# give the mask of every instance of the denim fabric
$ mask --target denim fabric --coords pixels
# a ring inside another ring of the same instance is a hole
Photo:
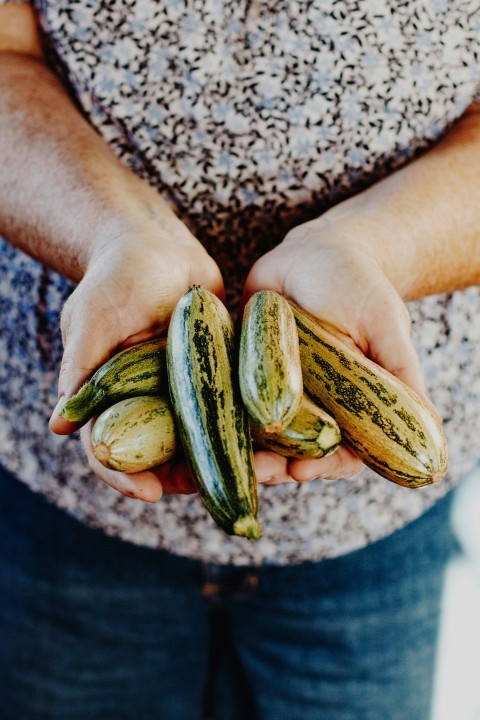
[[[444,564],[457,546],[448,525],[451,494],[416,522],[369,547],[334,560],[283,567],[242,568],[210,565],[135,546],[87,528],[52,506],[4,472],[0,478],[0,720],[174,720],[344,720],[428,720]]]

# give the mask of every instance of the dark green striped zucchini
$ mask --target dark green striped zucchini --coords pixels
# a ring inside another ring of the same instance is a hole
[[[253,466],[253,457],[247,413],[241,401],[235,360],[233,323],[226,308],[216,296],[199,286],[193,286],[182,297],[174,310],[169,327],[167,350],[167,365],[172,406],[182,444],[202,501],[215,522],[227,533],[255,539],[260,538],[261,526],[256,518],[258,509],[257,487]]]
[[[288,301],[276,291],[263,290],[253,295],[245,306],[242,322],[239,355],[239,368],[240,388],[244,404],[254,421],[269,432],[281,432],[291,421],[299,409],[303,394],[303,385],[298,340],[294,316]]]
[[[66,402],[60,413],[62,417],[72,422],[83,423],[112,404],[124,398],[145,395],[158,395],[167,392],[166,349],[166,338],[160,338],[137,344],[116,354],[103,364],[79,390],[75,395]]]
[[[341,434],[337,423],[327,412],[313,403],[308,397],[304,395],[299,409],[289,424],[283,431],[270,433],[252,420],[251,427],[253,440],[259,446],[287,457],[300,459],[309,458],[320,458],[333,452],[339,445],[341,441]]]
[[[343,439],[356,452],[366,465],[387,479],[410,488],[421,487],[438,481],[445,475],[448,460],[447,443],[441,426],[428,406],[408,387],[396,377],[347,345],[307,313],[292,303],[299,335],[301,360],[306,391],[315,403],[322,406],[335,417],[340,427]]]
[[[176,436],[174,422],[169,403],[165,397],[155,396],[141,396],[122,400],[105,410],[96,420],[92,429],[90,440],[94,455],[103,465],[114,470],[130,473],[146,470],[172,459],[176,450]]]

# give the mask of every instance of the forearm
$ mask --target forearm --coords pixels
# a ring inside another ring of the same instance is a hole
[[[79,113],[61,84],[43,62],[27,55],[0,52],[0,233],[10,242],[73,280],[78,280],[82,277],[91,257],[99,247],[129,232],[129,224],[155,226],[155,233],[167,236],[173,231],[188,242],[193,240],[186,229],[157,194],[122,164],[103,140]]]
[[[478,197],[480,186],[480,106],[472,106],[437,145],[412,163],[376,184],[366,191],[338,206],[324,216],[324,222],[340,225],[344,232],[360,238],[360,242],[371,244],[385,272],[404,300],[412,300],[429,294],[452,291],[480,283],[480,204]]]
[[[480,205],[477,196],[480,185],[480,112],[471,109],[435,147],[413,162],[362,192],[327,211],[317,218],[292,229],[282,243],[257,261],[246,281],[245,298],[263,288],[270,288],[286,295],[341,336],[342,340],[358,349],[377,364],[396,376],[412,389],[429,405],[422,369],[412,339],[410,317],[404,301],[419,298],[429,294],[451,291],[480,283]],[[306,481],[320,477],[330,479],[347,478],[359,470],[359,460],[342,445],[335,453],[324,458],[288,461],[265,453],[260,476]]]

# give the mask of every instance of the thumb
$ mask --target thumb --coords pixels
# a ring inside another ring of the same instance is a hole
[[[397,377],[415,392],[427,407],[438,422],[442,423],[442,418],[429,396],[424,376],[421,368],[419,359],[409,334],[403,338],[399,335],[394,338],[392,334],[384,343],[381,351],[375,356],[371,356],[373,360]]]
[[[261,290],[275,290],[280,293],[283,293],[283,278],[280,272],[280,265],[274,261],[274,251],[270,251],[260,258],[253,266],[248,274],[244,284],[241,302],[241,306],[242,310],[252,295]]]
[[[408,311],[404,303],[399,297],[388,309],[384,306],[379,312],[376,321],[370,325],[369,331],[367,355],[376,363],[404,382],[409,387],[437,414],[428,396],[426,384],[418,356],[411,337],[411,323]]]
[[[99,366],[109,358],[118,345],[118,338],[115,332],[115,322],[99,321],[98,307],[92,300],[85,297],[80,284],[66,302],[62,312],[61,325],[64,350],[58,380],[58,401],[50,419],[49,426],[52,431],[57,434],[69,434],[79,428],[80,424],[69,421],[59,415],[66,401],[72,397],[86,380],[90,377]]]

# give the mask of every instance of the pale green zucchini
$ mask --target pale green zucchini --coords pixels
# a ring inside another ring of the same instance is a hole
[[[100,414],[93,426],[90,439],[94,455],[103,465],[114,470],[130,473],[142,471],[164,463],[173,458],[177,447],[174,421],[167,398],[158,396],[141,396],[121,400]]]
[[[332,453],[339,445],[341,441],[341,434],[337,422],[323,409],[314,404],[308,397],[304,394],[299,410],[286,428],[280,432],[268,432],[256,422],[251,419],[251,426],[253,441],[259,446],[287,457],[300,459],[309,458],[320,458]]]
[[[59,415],[72,422],[83,423],[110,405],[124,398],[146,395],[158,395],[167,392],[166,349],[166,338],[159,338],[134,345],[116,354],[106,361],[78,391],[75,395],[66,402]]]
[[[253,457],[247,413],[241,401],[235,360],[233,323],[227,310],[218,298],[210,292],[198,286],[193,286],[182,297],[174,310],[169,327],[167,350],[167,365],[172,406],[181,441],[202,501],[215,522],[229,534],[242,535],[252,539],[260,538],[261,526],[257,519],[258,503],[256,480],[253,467]]]
[[[448,460],[447,443],[441,426],[429,407],[408,387],[396,377],[347,345],[310,315],[292,303],[299,335],[301,360],[306,391],[315,403],[325,408],[338,422],[345,442],[356,452],[366,465],[387,479],[410,488],[420,487],[439,481],[446,472]]]
[[[291,421],[299,409],[303,394],[303,385],[297,332],[293,313],[287,300],[277,292],[270,290],[263,290],[254,294],[246,304],[242,320],[239,355],[239,374],[242,399],[249,414],[258,425],[265,428],[269,432],[281,432]]]

